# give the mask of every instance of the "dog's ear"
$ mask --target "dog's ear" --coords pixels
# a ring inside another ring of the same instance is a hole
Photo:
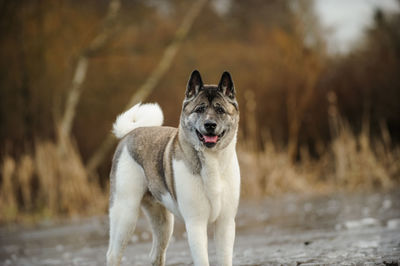
[[[186,94],[186,98],[191,98],[199,93],[203,88],[203,84],[200,73],[198,70],[194,70],[191,74],[189,80],[187,84]]]
[[[234,99],[235,97],[235,90],[234,85],[230,74],[228,71],[224,71],[222,75],[218,87],[219,91],[230,98],[230,99]]]

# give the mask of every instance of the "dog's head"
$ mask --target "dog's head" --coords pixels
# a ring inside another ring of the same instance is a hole
[[[235,95],[235,88],[231,76],[229,72],[224,72],[221,77],[220,81],[218,85],[204,85],[198,70],[194,70],[191,75],[187,84],[185,101],[183,103],[183,108],[180,121],[182,130],[184,131],[186,139],[198,149],[223,149],[233,140],[237,132],[239,117],[239,110]]]

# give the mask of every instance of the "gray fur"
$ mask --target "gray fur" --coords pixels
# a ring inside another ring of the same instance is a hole
[[[173,158],[184,161],[194,174],[200,173],[201,169],[201,159],[203,147],[198,138],[195,131],[205,133],[204,124],[207,119],[211,119],[217,123],[216,134],[220,134],[224,131],[224,135],[213,149],[223,149],[231,142],[237,131],[239,116],[238,105],[236,100],[225,96],[219,86],[213,85],[202,85],[202,88],[195,87],[196,92],[184,101],[181,115],[179,128],[165,127],[143,127],[135,129],[122,139],[117,148],[114,157],[110,176],[111,186],[110,206],[112,206],[114,190],[115,176],[115,169],[123,147],[126,146],[134,160],[142,166],[149,184],[148,186],[149,190],[156,199],[161,201],[161,195],[168,193],[176,200],[176,196],[171,163]],[[206,106],[204,113],[199,114],[194,111],[200,105]],[[224,108],[225,113],[219,115],[215,108]],[[172,145],[168,147],[170,150],[166,153],[167,144],[171,141]],[[168,159],[164,154],[169,154]]]
[[[171,162],[171,158],[166,158],[166,147],[171,138],[175,137],[178,129],[170,127],[142,127],[134,130],[125,137],[127,147],[129,152],[134,159],[138,163],[143,167],[148,183],[149,190],[156,199],[161,200],[161,195],[168,193],[174,195],[175,189],[172,180],[173,173],[171,171],[165,172],[166,168],[173,169],[167,165]]]
[[[122,152],[125,146],[133,160],[142,167],[147,183],[147,190],[141,199],[141,205],[151,224],[153,235],[153,245],[151,255],[153,265],[165,265],[165,254],[172,231],[173,225],[173,216],[161,203],[164,195],[170,195],[173,201],[178,204],[175,184],[174,171],[172,165],[173,160],[184,162],[187,168],[196,176],[200,176],[205,158],[205,151],[217,151],[225,149],[236,137],[239,119],[239,111],[232,80],[228,72],[224,72],[219,85],[203,85],[199,72],[194,70],[188,83],[178,128],[166,127],[140,127],[133,130],[120,141],[114,156],[110,176],[111,187],[110,208],[112,207],[115,195],[116,171]],[[211,121],[215,126],[211,132],[207,125]],[[215,140],[206,140],[207,136]],[[116,263],[120,264],[120,256]]]
[[[198,147],[197,150],[201,152],[202,148],[196,135],[196,130],[203,134],[207,134],[204,125],[207,120],[212,120],[216,122],[217,126],[215,133],[218,135],[224,132],[224,135],[213,149],[223,149],[231,142],[237,131],[239,119],[239,112],[236,100],[231,100],[222,93],[216,85],[205,85],[196,96],[190,99],[185,99],[180,120],[180,128],[184,133],[185,137],[194,147]],[[201,107],[203,105],[205,109],[203,113],[196,113],[196,108]],[[225,113],[221,114],[217,112],[217,108],[223,108]]]

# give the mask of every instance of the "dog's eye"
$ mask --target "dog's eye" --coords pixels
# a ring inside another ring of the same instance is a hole
[[[225,112],[224,108],[220,107],[222,106],[217,106],[215,109],[218,114],[224,114]]]
[[[205,107],[203,106],[199,106],[201,107],[197,107],[195,110],[196,113],[203,113],[205,111]]]

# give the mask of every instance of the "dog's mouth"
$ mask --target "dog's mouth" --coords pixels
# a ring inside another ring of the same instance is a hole
[[[199,139],[206,147],[210,148],[214,147],[217,143],[223,136],[225,133],[225,131],[218,135],[208,134],[210,135],[204,135],[202,134],[197,130],[196,129],[196,133]]]

